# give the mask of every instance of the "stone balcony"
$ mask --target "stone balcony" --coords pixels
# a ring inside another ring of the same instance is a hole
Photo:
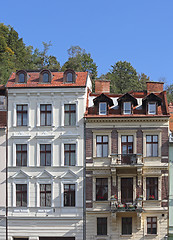
[[[111,166],[122,167],[128,166],[133,167],[133,166],[136,167],[141,166],[143,165],[142,156],[141,154],[112,154],[111,157]]]
[[[130,202],[124,203],[122,204],[117,202],[119,201],[112,199],[110,201],[110,211],[115,213],[116,212],[136,212],[141,213],[143,210],[142,203],[142,199],[134,201],[135,202]]]

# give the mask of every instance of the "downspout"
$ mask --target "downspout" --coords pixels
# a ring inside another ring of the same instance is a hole
[[[7,108],[6,123],[7,123],[6,130],[6,240],[8,240],[8,92],[6,89],[7,103]]]
[[[84,161],[83,165],[84,163],[83,172],[83,240],[86,240],[86,120],[84,117]]]

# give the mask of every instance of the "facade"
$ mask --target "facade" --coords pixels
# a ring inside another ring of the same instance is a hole
[[[85,114],[86,132],[86,240],[138,239],[164,239],[167,234],[168,216],[168,156],[169,142],[168,138],[169,118],[169,113],[166,96],[166,92],[163,92],[163,83],[147,82],[147,91],[136,92],[132,91],[123,95],[110,94],[109,89],[110,81],[101,81],[97,80],[95,87],[95,93],[89,93],[87,109]]]
[[[5,239],[6,237],[6,94],[4,86],[0,85],[0,155],[1,153],[0,162],[0,191],[1,195],[0,200],[0,239]]]
[[[83,118],[86,106],[87,88],[91,89],[91,82],[87,72],[76,72],[69,70],[63,73],[59,72],[52,72],[48,70],[43,70],[40,72],[32,72],[20,71],[13,73],[7,83],[8,97],[8,240],[15,240],[79,240],[83,239],[83,184],[84,150],[83,137],[84,139],[84,129]]]
[[[168,229],[169,235],[169,239],[172,240],[173,240],[173,133],[173,106],[171,103],[169,106],[170,117],[169,126],[170,130],[169,145],[169,231]]]

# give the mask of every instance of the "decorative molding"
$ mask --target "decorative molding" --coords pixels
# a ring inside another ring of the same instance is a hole
[[[16,179],[28,179],[33,177],[30,176],[22,170],[20,170],[20,171],[16,173],[12,176],[9,178]]]

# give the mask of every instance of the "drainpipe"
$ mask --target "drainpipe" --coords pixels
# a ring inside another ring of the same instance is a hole
[[[83,172],[83,240],[86,240],[86,120],[84,117],[84,161],[83,165],[84,163]]]

